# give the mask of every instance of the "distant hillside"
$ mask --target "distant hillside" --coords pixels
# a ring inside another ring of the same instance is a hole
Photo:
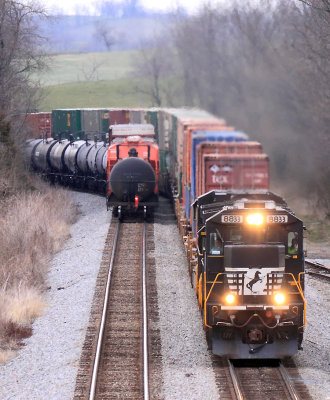
[[[128,50],[124,51],[116,51],[92,53],[68,53],[56,54],[51,57],[48,70],[41,74],[36,75],[35,78],[41,81],[42,86],[49,86],[70,83],[97,81],[110,81],[120,79],[129,76],[133,68],[133,56],[137,54],[137,50]]]
[[[98,52],[107,50],[105,43],[97,34],[99,27],[106,28],[114,39],[114,44],[110,49],[117,50],[136,49],[140,45],[142,41],[147,40],[162,32],[168,23],[169,15],[162,15],[155,17],[118,18],[90,16],[58,16],[50,19],[42,23],[42,30],[49,39],[48,48],[51,53],[62,52]]]

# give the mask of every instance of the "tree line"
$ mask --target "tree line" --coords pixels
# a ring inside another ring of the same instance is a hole
[[[252,139],[260,140],[271,157],[273,182],[287,193],[314,199],[313,203],[329,212],[330,204],[329,121],[329,72],[330,48],[329,44],[330,0],[291,1],[281,0],[276,1],[264,0],[257,4],[253,2],[238,2],[235,6],[223,8],[216,5],[206,4],[193,16],[176,14],[167,33],[146,44],[135,62],[135,76],[145,77],[135,89],[148,94],[154,106],[197,106],[224,117],[238,128],[246,131]]]

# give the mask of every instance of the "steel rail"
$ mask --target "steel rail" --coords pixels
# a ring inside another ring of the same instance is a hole
[[[101,355],[103,338],[106,319],[108,299],[109,299],[110,287],[111,278],[114,261],[118,238],[120,226],[120,222],[118,220],[117,225],[113,246],[109,268],[106,285],[106,289],[104,297],[103,309],[97,344],[96,352],[93,369],[90,390],[89,400],[95,400],[95,391],[97,382],[97,378],[99,366],[99,363]]]
[[[144,400],[149,400],[149,382],[148,359],[148,326],[147,303],[147,290],[146,267],[146,222],[144,222],[143,229],[143,241],[142,245],[143,249],[143,253],[142,276],[142,282],[143,312],[143,357],[144,379]]]
[[[229,370],[232,381],[234,388],[237,400],[243,400],[244,398],[241,390],[240,385],[239,379],[236,374],[235,369],[232,363],[229,359],[227,359]]]
[[[330,268],[317,262],[309,261],[310,260],[305,260],[305,263],[308,270],[307,274],[313,276],[314,276],[328,280],[330,279]],[[313,269],[311,272],[310,268],[314,268],[314,272]]]
[[[288,373],[286,369],[283,365],[284,364],[280,363],[279,368],[279,370],[288,391],[292,399],[293,400],[300,400],[300,398],[295,389],[292,383]]]

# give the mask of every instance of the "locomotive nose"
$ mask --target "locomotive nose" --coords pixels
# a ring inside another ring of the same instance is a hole
[[[134,155],[116,163],[111,172],[109,179],[110,186],[113,193],[114,193],[118,200],[125,201],[134,201],[135,196],[138,196],[140,201],[148,199],[155,189],[156,183],[156,178],[155,173],[150,164],[146,161]]]

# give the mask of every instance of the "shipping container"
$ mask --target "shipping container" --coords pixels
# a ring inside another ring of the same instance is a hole
[[[225,126],[225,120],[218,118],[211,118],[213,119],[205,120],[197,119],[190,121],[184,122],[184,129],[182,149],[181,151],[183,155],[183,166],[184,184],[191,184],[191,166],[192,144],[192,136],[193,132],[202,130],[211,131],[233,131],[235,128]]]
[[[191,196],[193,201],[197,197],[197,193],[201,193],[201,188],[199,187],[197,191],[197,187],[200,183],[197,177],[196,168],[196,149],[199,144],[203,142],[245,142],[248,140],[248,136],[244,133],[239,131],[196,131],[192,133],[191,159]]]
[[[160,110],[158,114],[158,127],[159,133],[158,142],[159,148],[160,150],[169,151],[170,149],[170,137],[172,129],[172,116],[168,112],[164,110]]]
[[[109,128],[110,123],[109,118],[109,109],[96,109],[89,108],[87,109],[81,109],[81,129],[87,134],[89,139],[93,139],[93,133],[107,133]],[[85,137],[86,139],[86,134]]]
[[[156,109],[149,109],[146,114],[145,117],[145,123],[152,124],[154,127],[156,138],[157,143],[159,143],[159,139],[158,120],[158,115],[160,111],[161,110],[154,108]]]
[[[122,124],[126,124],[130,123],[130,113],[129,109],[124,109],[112,108],[110,109],[109,110],[109,114],[110,118],[109,125]]]
[[[262,145],[258,142],[201,142],[196,147],[196,165],[202,165],[203,157],[204,155],[211,154],[262,154]],[[200,193],[201,189],[198,185],[201,181],[197,181],[197,192]]]
[[[159,191],[165,195],[169,195],[170,193],[170,183],[169,168],[170,162],[169,151],[159,150]]]
[[[60,134],[61,134],[61,138],[68,138],[71,133],[76,140],[82,139],[81,111],[80,109],[58,109],[52,111],[52,120],[53,128],[52,130],[54,138]]]
[[[269,189],[269,160],[267,155],[263,154],[208,154],[203,157],[203,164],[200,169],[201,173],[202,192],[197,194],[198,196],[211,190],[248,190]]]
[[[21,117],[24,125],[27,131],[29,138],[42,138],[46,139],[51,137],[52,117],[51,113],[45,112],[41,112],[39,113],[32,113],[22,114]]]
[[[129,110],[130,119],[130,123],[137,124],[145,124],[147,119],[146,117],[147,111],[147,109],[133,109]]]

